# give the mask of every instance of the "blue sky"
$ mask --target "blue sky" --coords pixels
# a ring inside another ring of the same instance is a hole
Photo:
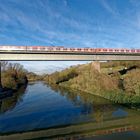
[[[58,46],[75,47],[93,47],[97,48],[101,47],[106,48],[140,48],[140,0],[0,0],[0,45],[42,45],[47,46],[54,45]]]

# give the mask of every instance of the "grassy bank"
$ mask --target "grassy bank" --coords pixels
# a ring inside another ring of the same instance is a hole
[[[123,61],[119,62],[115,61],[117,62],[112,62],[102,63],[101,66],[101,73],[96,70],[95,69],[91,63],[88,64],[71,67],[60,72],[56,72],[52,74],[48,75],[45,76],[44,79],[47,83],[52,84],[57,84],[57,85],[73,89],[75,89],[83,91],[100,96],[115,102],[123,104],[133,106],[137,106],[138,108],[140,101],[140,62],[138,61],[132,62],[134,61]]]

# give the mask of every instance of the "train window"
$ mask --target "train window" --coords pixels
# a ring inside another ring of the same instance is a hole
[[[52,48],[48,48],[48,51],[52,51],[54,49]]]
[[[60,48],[56,48],[56,50],[60,50]]]
[[[135,50],[131,50],[131,52],[135,52]]]
[[[113,49],[109,49],[109,51],[113,51]]]
[[[72,51],[76,50],[74,48],[70,48],[71,52]]]
[[[88,48],[84,48],[84,51],[88,51]]]
[[[129,50],[126,50],[126,52],[129,52]]]
[[[40,50],[45,50],[45,47],[41,47]]]
[[[103,51],[107,51],[107,49],[103,49]]]
[[[140,52],[140,50],[137,50],[137,52]]]
[[[115,52],[119,52],[119,50],[115,49]]]
[[[124,52],[124,50],[121,50],[121,52]]]

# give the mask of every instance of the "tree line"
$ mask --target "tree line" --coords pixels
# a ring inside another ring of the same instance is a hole
[[[2,88],[5,88],[16,89],[21,85],[27,83],[27,81],[28,81],[26,76],[27,72],[26,68],[25,70],[24,68],[21,64],[17,63],[11,63],[7,61],[2,61],[1,63],[0,61],[1,65],[1,82]]]

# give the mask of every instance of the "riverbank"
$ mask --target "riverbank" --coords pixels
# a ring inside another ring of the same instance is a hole
[[[66,85],[62,85],[59,87],[64,88],[68,90],[72,90],[76,91],[75,90],[80,92],[84,92],[86,94],[90,94],[98,96],[108,100],[112,102],[112,103],[116,103],[127,107],[130,108],[137,109],[135,110],[140,110],[140,98],[139,96],[135,96],[125,95],[125,93],[121,91],[120,92],[112,91],[106,91],[101,93],[101,92],[99,93],[95,92],[91,92],[87,90],[83,90],[82,88],[82,90],[77,88],[73,88],[73,89]]]
[[[26,77],[27,73],[27,72],[23,67],[23,66],[17,63],[11,63],[3,61],[2,63],[1,61],[1,81],[0,83],[1,85],[0,98],[5,98],[3,97],[9,96],[13,93],[17,91],[21,86],[26,85],[27,85],[28,81],[27,76]]]
[[[25,83],[19,84],[17,88],[16,89],[8,88],[2,88],[2,90],[0,92],[0,99],[2,99],[8,97],[13,96],[13,94],[19,90],[22,86],[26,87],[28,83],[28,79]]]
[[[60,72],[56,72],[52,74],[48,75],[45,76],[44,81],[45,81],[49,84],[56,84],[63,87],[82,91],[102,97],[110,100],[116,103],[122,104],[131,107],[139,108],[140,107],[139,102],[140,104],[140,62],[138,61],[135,62],[131,61],[123,61],[119,62],[113,62],[101,63],[101,72],[99,72],[93,67],[92,63],[71,67]]]

